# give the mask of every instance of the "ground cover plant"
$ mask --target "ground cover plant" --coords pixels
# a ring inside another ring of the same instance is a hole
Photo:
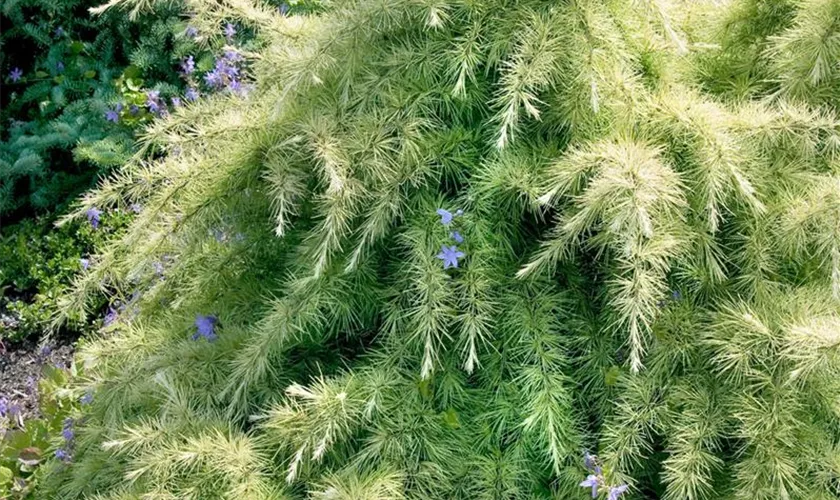
[[[70,219],[99,225],[101,210],[141,206],[125,233],[106,244],[75,283],[55,321],[92,312],[103,292],[127,304],[79,354],[85,368],[73,391],[92,395],[70,450],[45,465],[39,492],[44,498],[231,498],[402,499],[500,498],[829,499],[838,497],[838,364],[840,277],[838,70],[840,3],[834,0],[631,1],[361,0],[331,5],[315,16],[245,0],[189,0],[194,28],[224,44],[196,100],[151,123],[134,158],[82,200]],[[142,11],[157,1],[113,0],[109,8]],[[257,42],[243,47],[242,32],[257,34]]]

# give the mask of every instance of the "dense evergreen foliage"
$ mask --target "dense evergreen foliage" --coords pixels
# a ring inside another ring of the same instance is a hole
[[[91,186],[97,175],[126,162],[131,156],[135,130],[152,116],[140,114],[131,120],[113,121],[108,119],[106,113],[144,87],[173,92],[180,92],[177,64],[182,54],[195,48],[195,42],[183,35],[186,25],[181,4],[172,1],[134,23],[117,11],[103,16],[91,16],[87,9],[100,3],[92,0],[7,0],[0,10],[0,69],[0,83],[0,214],[22,217],[60,207],[68,198]]]
[[[840,290],[840,120],[837,115],[840,8],[838,0],[732,0],[728,2],[645,0],[357,0],[336,5],[319,15],[298,15],[246,0],[189,0],[197,29],[224,38],[228,48],[215,67],[226,90],[199,99],[149,126],[137,156],[83,200],[73,217],[98,223],[101,209],[144,207],[125,233],[96,255],[64,305],[64,315],[86,312],[103,291],[130,305],[81,352],[86,372],[75,391],[94,395],[72,445],[51,467],[43,498],[243,498],[392,499],[509,498],[832,499],[838,497]],[[259,42],[245,51],[231,30],[257,32]],[[159,3],[147,0],[113,0],[113,8],[145,8]],[[235,58],[240,92],[228,65]]]

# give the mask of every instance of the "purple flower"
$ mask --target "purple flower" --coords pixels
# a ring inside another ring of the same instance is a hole
[[[588,450],[584,450],[584,465],[587,469],[591,471],[595,470],[597,464],[595,455],[590,454]]]
[[[116,321],[118,317],[118,311],[113,308],[114,307],[109,307],[108,313],[105,315],[104,320],[104,326],[107,326],[106,327],[110,325]]]
[[[289,9],[289,5],[287,3],[283,2],[278,8],[279,13],[284,16],[288,13]]]
[[[187,37],[194,38],[198,35],[198,30],[195,26],[188,25],[185,31],[185,34]]]
[[[63,428],[70,428],[74,425],[74,421],[72,418],[68,417],[64,419],[63,424]]]
[[[75,436],[73,429],[70,427],[65,427],[62,431],[62,435],[65,441],[69,442],[73,440]]]
[[[42,346],[38,354],[42,357],[46,357],[50,355],[52,351],[52,346],[48,344],[43,346]]]
[[[147,100],[145,104],[149,109],[153,113],[157,113],[161,110],[159,91],[151,90],[146,93]]]
[[[232,49],[228,49],[224,51],[224,60],[229,63],[233,63],[234,64],[242,60],[242,56],[236,50]]]
[[[172,97],[171,100],[173,107],[180,107],[182,103],[180,98],[178,97]]]
[[[85,258],[81,258],[80,260],[80,264],[81,266],[84,270],[88,270],[90,263],[89,259]]]
[[[580,487],[584,487],[591,488],[591,492],[592,498],[596,498],[598,495],[598,490],[601,480],[598,476],[590,474],[586,479],[579,484]]]
[[[449,269],[447,268],[452,267],[459,268],[458,259],[462,258],[466,255],[462,252],[458,251],[457,246],[448,246],[444,245],[441,247],[441,251],[436,257],[443,261],[444,269]]]
[[[230,40],[236,33],[237,32],[234,25],[230,23],[227,23],[224,29],[224,34],[227,39]]]
[[[62,61],[58,61],[56,64],[56,69],[58,73],[62,73],[65,69],[65,66],[63,62]]]
[[[132,203],[129,208],[133,213],[138,214],[142,211],[142,206],[138,203]]]
[[[98,208],[92,207],[86,211],[86,216],[93,229],[98,229],[100,221],[100,217],[102,213]]]
[[[90,404],[93,400],[93,394],[91,391],[87,391],[79,400],[81,404],[85,405]]]
[[[672,295],[673,300],[677,301],[681,300],[682,297],[680,291],[678,290],[673,290],[671,295]]]
[[[216,340],[217,336],[215,332],[215,327],[218,321],[215,315],[197,315],[195,321],[196,331],[192,336],[192,340],[198,340],[199,337],[203,337],[209,341],[213,341]]]
[[[608,500],[618,500],[619,496],[620,496],[628,489],[628,485],[624,484],[616,487],[611,487],[609,491]]]
[[[16,83],[21,79],[23,75],[23,71],[20,68],[16,67],[14,68],[13,68],[9,74],[9,78],[10,78],[12,82]]]
[[[60,460],[64,461],[68,461],[70,460],[70,456],[68,452],[63,449],[59,449],[55,451],[55,457]]]
[[[223,75],[216,69],[212,70],[204,75],[204,79],[207,85],[211,87],[220,87],[224,85],[223,79]]]
[[[116,123],[119,121],[119,112],[115,110],[108,110],[105,114],[105,118],[106,120],[111,122]]]
[[[132,104],[129,108],[129,113],[132,115],[137,115],[139,112],[139,107],[136,105]]]
[[[453,218],[453,214],[445,209],[440,208],[435,212],[441,216],[441,222],[444,226],[448,226],[452,222]]]
[[[65,32],[62,27],[61,28],[60,26],[56,28],[54,32],[55,36],[60,38],[61,37],[65,35]]]
[[[190,55],[181,63],[181,67],[185,75],[191,75],[195,70],[195,64],[194,59],[192,55]]]
[[[2,397],[1,399],[0,397],[0,417],[4,417],[8,414],[9,408],[8,400],[6,397]]]
[[[194,87],[189,87],[186,91],[185,95],[186,99],[192,102],[194,102],[199,98],[199,94],[197,90],[198,89],[192,88]]]
[[[450,235],[454,241],[455,240],[458,244],[463,243],[464,239],[461,234],[457,231],[453,231]]]
[[[213,229],[213,234],[217,242],[224,242],[227,238],[226,234],[223,231],[219,229],[215,229],[214,231]]]

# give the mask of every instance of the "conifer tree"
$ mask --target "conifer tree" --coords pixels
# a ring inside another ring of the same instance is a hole
[[[628,0],[359,0],[333,5],[320,15],[303,15],[244,0],[190,0],[198,27],[236,44],[225,24],[258,32],[262,48],[241,52],[250,92],[221,92],[203,98],[150,125],[136,158],[84,198],[73,216],[98,220],[98,211],[140,203],[144,208],[124,235],[103,248],[63,305],[67,313],[87,310],[93,296],[105,292],[130,305],[81,350],[84,369],[76,392],[94,394],[67,460],[53,462],[43,495],[60,498],[572,499],[829,499],[838,497],[840,290],[840,127],[836,107],[840,3],[835,0],[734,0],[728,3]],[[146,8],[154,1],[114,0],[111,7]]]

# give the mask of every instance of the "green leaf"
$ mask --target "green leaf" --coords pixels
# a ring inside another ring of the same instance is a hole
[[[143,80],[131,78],[127,78],[129,79],[126,79],[126,84],[129,89],[133,91],[138,91],[142,88],[143,82]]]
[[[124,78],[129,79],[135,79],[139,78],[142,74],[140,68],[135,65],[128,65],[124,70],[122,74]]]
[[[13,471],[6,467],[0,466],[0,487],[3,487],[12,483],[13,477]]]
[[[613,365],[607,371],[604,377],[604,381],[607,386],[614,386],[618,380],[620,376],[621,372],[620,367]]]

